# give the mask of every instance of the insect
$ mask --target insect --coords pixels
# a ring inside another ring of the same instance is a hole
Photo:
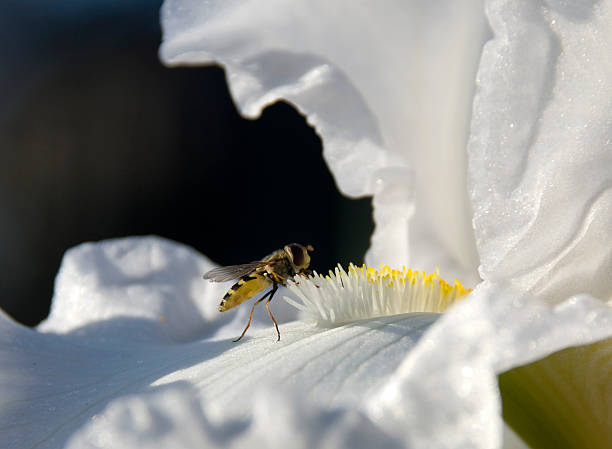
[[[273,252],[261,260],[245,264],[220,267],[211,270],[204,274],[203,278],[215,282],[222,282],[239,279],[226,293],[219,306],[219,311],[222,312],[234,308],[272,285],[272,289],[255,302],[252,307],[247,325],[242,333],[234,342],[239,341],[245,334],[251,323],[255,306],[267,298],[266,305],[268,313],[276,328],[278,336],[277,342],[281,340],[278,325],[270,309],[269,304],[277,290],[279,284],[285,287],[287,279],[296,275],[306,275],[310,273],[308,269],[310,262],[309,251],[315,251],[311,244],[305,246],[295,243],[291,243]]]

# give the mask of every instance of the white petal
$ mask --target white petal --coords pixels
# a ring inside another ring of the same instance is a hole
[[[204,415],[195,390],[186,383],[178,383],[138,395],[130,396],[111,402],[105,410],[93,416],[87,426],[70,438],[67,448],[80,449],[96,448],[131,449],[139,447],[154,448],[214,448],[221,447],[212,436],[207,434],[211,427]]]
[[[486,30],[482,1],[424,0],[407,2],[399,0],[376,3],[349,0],[337,1],[252,0],[243,2],[166,0],[162,10],[164,41],[159,53],[167,64],[187,64],[220,62],[226,67],[231,91],[243,114],[256,117],[264,106],[282,98],[296,105],[324,139],[324,156],[341,190],[346,194],[355,196],[375,193],[375,217],[377,225],[368,262],[376,267],[380,262],[400,266],[406,263],[432,272],[438,264],[446,277],[475,277],[476,257],[466,190],[465,154],[475,72]],[[416,204],[415,222],[409,225]]]
[[[612,336],[612,309],[600,301],[587,296],[573,297],[554,307],[535,298],[516,294],[507,288],[483,283],[471,294],[469,299],[459,302],[426,333],[381,392],[370,401],[370,410],[376,421],[391,434],[400,434],[410,428],[409,437],[410,447],[471,448],[499,448],[502,440],[501,409],[496,375],[512,368],[537,360],[566,347],[587,344]]]
[[[151,302],[136,302],[132,309],[121,308],[114,290],[105,290],[118,313],[98,323],[84,316],[85,325],[63,333],[39,332],[14,324],[5,315],[0,316],[0,422],[2,447],[17,447],[62,448],[78,429],[89,424],[75,441],[112,441],[131,435],[155,447],[155,432],[166,432],[167,441],[180,443],[182,438],[231,438],[232,425],[243,422],[244,433],[234,442],[239,446],[269,441],[269,421],[276,411],[279,423],[299,433],[306,446],[325,430],[332,447],[339,445],[357,428],[370,429],[379,441],[407,441],[428,447],[458,447],[468,443],[476,447],[495,447],[502,439],[496,373],[535,360],[561,348],[595,341],[612,333],[610,309],[605,303],[579,296],[555,308],[485,283],[442,318],[419,340],[437,314],[412,314],[378,318],[324,331],[300,322],[281,325],[282,341],[276,344],[272,327],[251,333],[240,345],[218,339],[181,341],[160,330],[166,324],[147,315]],[[128,280],[126,286],[138,280],[152,289],[177,275],[176,267],[166,264],[139,265],[154,245],[166,255],[183,252],[185,248],[149,239],[136,239],[86,247],[82,254],[96,254],[95,246],[110,258],[95,258],[82,266],[98,276],[109,271],[109,263]],[[202,421],[202,414],[194,402],[168,399],[168,419],[155,412],[160,403],[143,398],[121,402],[124,395],[142,394],[151,387],[178,382],[195,385],[199,402],[205,406],[205,419],[217,422],[203,433],[183,430],[183,425]],[[278,436],[282,444],[291,435]],[[101,291],[109,284],[96,284]],[[108,251],[110,247],[131,249]],[[301,427],[301,417],[309,424]]]
[[[135,237],[80,245],[67,251],[56,279],[55,292],[49,317],[39,326],[39,330],[46,332],[66,333],[73,332],[87,333],[95,327],[102,327],[122,321],[141,322],[143,327],[129,325],[124,334],[116,336],[128,341],[153,339],[162,341],[168,337],[174,340],[183,340],[191,338],[204,331],[206,319],[211,320],[218,314],[216,307],[223,294],[223,286],[209,284],[202,279],[202,274],[214,266],[211,262],[188,247],[157,237]],[[166,335],[154,335],[150,332],[161,332]]]
[[[178,383],[140,395],[114,401],[108,408],[74,436],[68,445],[68,449],[82,449],[107,447],[115,449],[196,448],[272,448],[285,449],[343,448],[366,449],[381,447],[392,449],[405,447],[397,439],[385,434],[363,414],[356,411],[343,409],[325,410],[315,404],[306,404],[304,398],[280,393],[278,389],[270,389],[258,392],[253,399],[253,414],[248,418],[231,420],[219,423],[212,419],[194,396],[198,393],[184,384]]]
[[[94,417],[91,422],[72,437],[67,449],[82,449],[108,447],[115,449],[131,449],[136,447],[149,449],[164,448],[287,448],[297,449],[334,448],[369,449],[383,447],[388,449],[407,447],[403,438],[386,433],[362,412],[343,408],[325,409],[301,396],[288,394],[277,389],[264,389],[257,392],[253,400],[253,412],[249,418],[235,419],[222,422],[216,421],[197,400],[197,392],[184,383],[176,383],[156,389],[141,395],[122,398],[112,402],[104,411]],[[504,427],[504,449],[524,449],[528,448],[509,427]]]
[[[406,314],[363,321],[328,330],[323,330],[301,322],[289,323],[281,327],[281,342],[275,343],[274,332],[270,329],[262,330],[252,334],[253,338],[239,344],[226,343],[219,347],[225,351],[212,360],[206,361],[159,379],[155,384],[161,384],[189,378],[197,387],[202,398],[223,414],[239,414],[249,410],[253,392],[262,384],[285,385],[300,391],[307,392],[323,406],[352,405],[358,404],[365,393],[379,386],[395,369],[421,335],[437,318],[438,314]]]
[[[430,314],[387,317],[324,331],[304,323],[281,324],[282,340],[277,344],[274,328],[266,321],[266,329],[248,333],[246,338],[237,344],[219,338],[203,339],[218,331],[224,320],[209,318],[199,308],[200,296],[219,302],[201,276],[209,263],[188,248],[157,238],[135,238],[85,245],[69,251],[62,264],[52,315],[44,325],[45,332],[24,328],[0,313],[0,447],[18,449],[25,447],[60,448],[81,427],[103,411],[109,402],[128,394],[141,393],[153,385],[161,385],[177,381],[187,381],[198,388],[199,399],[215,412],[235,416],[252,410],[252,394],[261,384],[270,382],[292,391],[306,391],[318,400],[320,406],[353,405],[361,401],[363,394],[376,388],[393,372],[424,331],[438,316]],[[246,320],[240,320],[240,330]]]
[[[184,341],[216,335],[222,338],[239,335],[247,320],[248,312],[247,307],[223,315],[218,312],[218,303],[232,283],[210,283],[201,278],[204,273],[216,265],[190,248],[165,239],[151,236],[118,239],[80,245],[67,251],[56,279],[55,292],[49,317],[38,328],[42,332],[75,333],[87,337],[90,341],[98,335],[106,339],[113,338],[127,343],[137,341],[150,343],[172,341]],[[281,301],[275,301],[273,308],[279,323],[294,319],[297,313]],[[259,322],[268,325],[267,313],[263,309],[256,312],[254,328],[259,327]]]
[[[396,368],[436,315],[416,315],[391,317],[322,332],[310,325],[294,323],[281,326],[282,340],[277,343],[272,329],[259,330],[239,344],[221,340],[168,344],[137,344],[127,341],[122,344],[113,338],[97,338],[94,343],[85,336],[42,334],[9,322],[5,316],[0,317],[0,395],[2,402],[0,421],[2,447],[18,449],[23,447],[60,448],[75,431],[102,412],[110,401],[127,394],[141,393],[152,385],[161,385],[178,381],[187,381],[197,387],[199,400],[210,405],[211,411],[228,419],[238,419],[252,410],[253,393],[263,384],[309,393],[323,409],[335,405],[353,406],[361,401],[364,394],[377,388]],[[110,333],[113,325],[105,327]]]
[[[400,317],[395,326],[388,324],[366,337],[358,326],[309,335],[297,322],[288,332],[291,345],[284,347],[271,343],[263,344],[259,336],[248,342],[250,346],[236,346],[213,361],[204,362],[160,381],[202,379],[197,392],[173,383],[150,394],[118,399],[103,411],[74,437],[71,447],[97,447],[102,443],[112,447],[130,447],[127,443],[145,448],[158,448],[162,442],[173,447],[379,447],[383,444],[433,448],[500,448],[503,440],[507,447],[526,447],[502,424],[496,374],[513,366],[538,359],[567,346],[586,344],[612,334],[612,311],[599,301],[587,297],[573,298],[554,308],[533,298],[517,295],[493,285],[483,284],[467,300],[460,303],[426,332],[393,375],[380,389],[367,387],[349,378],[363,376],[380,364],[390,364],[385,350],[356,370],[355,359],[360,351],[369,352],[368,346],[386,348],[371,341],[391,332],[406,333],[408,320]],[[341,371],[348,375],[350,388],[336,382]],[[354,397],[335,402],[330,395],[343,395],[350,390]],[[196,394],[201,398],[204,411],[192,397]],[[383,373],[376,373],[378,379],[387,378]],[[303,335],[297,341],[294,332]]]
[[[495,39],[486,45],[478,75],[480,88],[476,98],[470,146],[470,177],[475,208],[474,222],[484,277],[491,280],[512,279],[514,287],[556,301],[585,291],[606,301],[612,297],[612,61],[612,1],[560,2],[491,0],[487,5]]]

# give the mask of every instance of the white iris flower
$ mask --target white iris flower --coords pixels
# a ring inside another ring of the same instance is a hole
[[[383,263],[398,269],[405,265],[459,279],[474,290],[439,316],[437,310],[404,308],[405,291],[381,282],[371,291],[367,274],[359,277],[358,268],[323,279],[299,280],[293,301],[325,326],[303,320],[281,325],[282,341],[276,344],[273,328],[255,331],[240,345],[229,342],[243,327],[245,310],[219,317],[216,308],[225,286],[203,285],[201,277],[213,264],[188,248],[156,238],[138,238],[83,245],[68,252],[59,271],[51,315],[37,330],[26,329],[0,315],[0,447],[15,448],[387,447],[438,448],[559,447],[612,447],[611,330],[612,326],[612,0],[559,1],[555,0],[386,1],[260,0],[231,1],[167,0],[162,9],[164,37],[160,55],[167,64],[223,63],[233,95],[244,116],[257,116],[266,105],[283,98],[300,108],[324,140],[324,156],[342,192],[350,196],[373,195],[376,228],[366,262],[374,268]],[[524,443],[504,423],[503,418],[522,436]],[[292,317],[289,306],[277,314]]]

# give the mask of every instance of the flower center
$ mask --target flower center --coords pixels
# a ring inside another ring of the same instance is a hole
[[[310,277],[296,277],[293,282],[288,283],[288,287],[301,301],[301,304],[291,298],[283,297],[287,302],[301,310],[322,325],[334,326],[357,320],[405,313],[420,312],[442,313],[454,302],[472,290],[467,289],[457,280],[451,285],[438,276],[437,272],[429,274],[404,268],[400,270],[384,266],[378,270],[364,265],[360,267],[349,263],[348,272],[339,264],[334,271],[330,270],[328,275],[323,276],[315,272]]]

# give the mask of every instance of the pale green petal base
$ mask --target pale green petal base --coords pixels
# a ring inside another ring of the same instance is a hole
[[[503,405],[503,415],[506,422],[533,448],[542,449],[546,448],[555,449],[567,448],[586,449],[608,449],[612,447],[612,338],[602,342],[576,348],[571,348],[554,354],[540,361],[511,370],[501,375],[499,379]]]

